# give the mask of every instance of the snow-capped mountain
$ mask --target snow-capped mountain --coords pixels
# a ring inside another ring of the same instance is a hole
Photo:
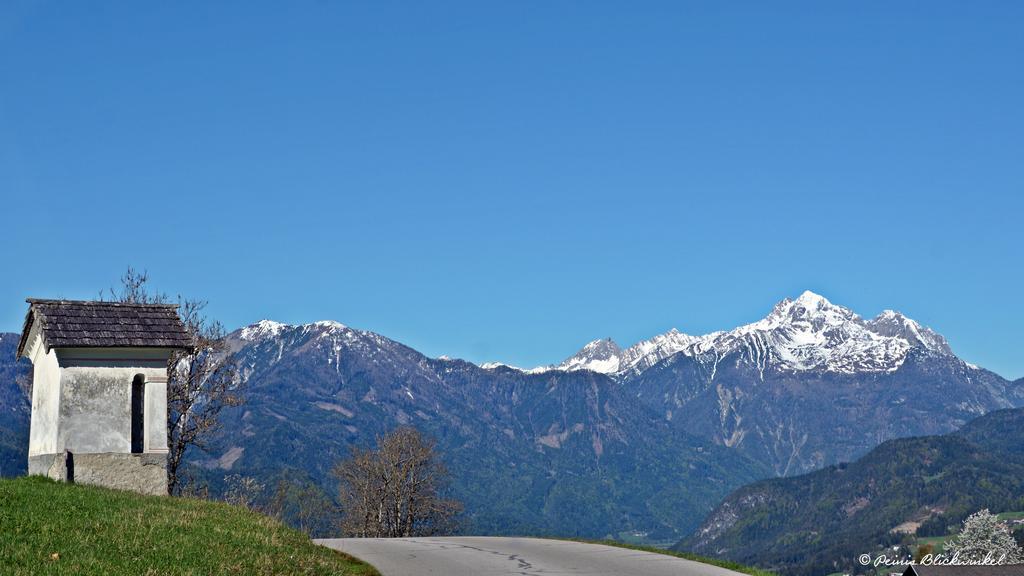
[[[691,336],[674,329],[621,351],[610,339],[591,342],[569,359],[548,369],[568,370],[588,370],[625,377],[635,376],[659,362],[674,355],[723,357],[741,350],[747,362],[757,366],[762,373],[765,369],[797,371],[814,370],[842,373],[882,372],[897,370],[903,363],[910,348],[916,348],[940,355],[952,356],[953,352],[942,336],[899,313],[887,310],[874,319],[865,320],[847,308],[833,304],[821,295],[806,291],[794,300],[785,299],[777,304],[768,316],[756,322],[728,331],[715,332],[700,336]]]
[[[413,349],[373,332],[355,329],[335,321],[320,321],[298,325],[285,324],[270,320],[263,320],[228,335],[229,345],[238,360],[241,377],[248,378],[252,373],[266,372],[287,359],[288,354],[316,357],[321,364],[317,370],[338,375],[345,369],[373,370],[386,375],[409,395],[416,386],[430,386],[436,383],[436,376],[428,366],[424,357]],[[321,378],[311,383],[320,386],[329,384]]]
[[[554,369],[567,371],[588,370],[605,374],[618,372],[622,350],[611,338],[592,341],[585,345],[578,353],[559,364]]]
[[[673,425],[726,446],[735,448],[785,476],[857,457],[886,439],[908,435],[945,433],[990,410],[1024,405],[1024,387],[957,358],[943,336],[898,313],[888,310],[869,320],[808,290],[795,299],[782,299],[763,319],[734,329],[695,336],[672,330],[619,351],[611,340],[594,341],[560,364],[532,370],[554,373],[600,372],[631,389],[640,400]]]
[[[1024,387],[957,358],[943,336],[898,313],[887,310],[869,321],[815,293],[805,292],[794,300],[781,300],[764,319],[732,330],[702,336],[644,370],[624,371],[612,376],[629,383],[642,400],[690,433],[704,434],[772,466],[780,476],[812,470],[829,463],[853,459],[884,440],[909,434],[943,434],[990,410],[1024,406]]]

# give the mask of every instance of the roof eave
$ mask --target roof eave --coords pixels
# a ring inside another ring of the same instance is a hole
[[[28,342],[28,338],[33,325],[35,312],[30,300],[27,300],[30,304],[23,326],[23,328],[16,354],[16,360],[19,360],[23,357],[24,349]],[[45,335],[41,333],[45,344]]]
[[[81,349],[144,349],[179,350],[190,351],[195,350],[196,346],[178,345],[130,345],[116,346],[100,345],[77,344],[73,345],[68,345],[47,347],[47,352],[51,349],[56,350]]]

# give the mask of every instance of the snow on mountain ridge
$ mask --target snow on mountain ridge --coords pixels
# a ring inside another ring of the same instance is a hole
[[[240,338],[247,341],[253,341],[260,340],[277,336],[285,329],[291,326],[271,320],[265,319],[243,328],[238,333]]]
[[[555,369],[567,371],[586,370],[603,373],[613,373],[619,371],[622,350],[610,337],[588,343],[575,355],[562,362]]]
[[[525,369],[496,362],[483,363],[480,367],[491,370],[504,366],[527,373],[540,373],[554,370],[569,371],[585,370],[619,376],[640,373],[668,357],[681,353],[704,362],[718,363],[719,359],[737,351],[742,352],[742,360],[756,365],[763,376],[765,369],[802,371],[817,370],[845,373],[894,371],[902,365],[909,351],[915,347],[938,355],[953,356],[952,349],[941,335],[897,312],[886,310],[873,319],[865,320],[849,309],[832,303],[821,295],[806,291],[794,300],[787,298],[776,304],[766,317],[734,329],[695,336],[673,329],[623,349],[610,338],[592,341],[571,357],[558,364]],[[319,339],[329,338],[336,357],[343,342],[362,348],[395,344],[378,334],[353,329],[335,321],[322,321],[300,325],[289,325],[267,319],[238,330],[236,334],[241,341],[262,342],[284,335],[315,332]]]
[[[565,362],[547,369],[577,370],[586,369],[609,374],[639,373],[668,357],[680,353],[693,357],[713,355],[716,360],[738,350],[744,352],[744,359],[757,365],[762,374],[768,368],[799,371],[815,369],[841,373],[892,371],[901,366],[910,348],[917,347],[933,353],[952,356],[953,352],[941,335],[896,312],[886,311],[874,319],[866,321],[849,309],[832,303],[824,297],[810,291],[806,291],[794,300],[786,298],[777,304],[765,318],[729,331],[720,331],[700,336],[691,336],[674,329],[625,349],[615,358],[605,355],[598,357],[591,354],[593,342]]]
[[[229,348],[235,352],[246,350],[246,358],[241,359],[241,368],[244,378],[253,368],[254,358],[260,357],[266,365],[272,365],[282,360],[289,351],[302,350],[302,354],[313,354],[339,373],[344,363],[360,358],[378,367],[389,367],[403,370],[408,367],[410,358],[420,358],[419,353],[394,340],[370,331],[355,329],[335,321],[325,320],[302,324],[286,324],[269,320],[263,320],[238,330],[228,335]]]
[[[768,366],[792,370],[820,369],[833,372],[882,371],[893,371],[901,365],[911,345],[905,340],[873,333],[858,315],[845,307],[834,305],[822,296],[807,291],[795,300],[786,299],[777,304],[769,315],[763,319],[716,336],[702,337],[696,345],[687,351],[692,355],[713,352],[720,357],[739,349],[745,350],[762,371]]]
[[[883,335],[901,337],[926,349],[948,355],[953,355],[953,351],[943,336],[909,318],[897,312],[890,310],[885,310],[875,318],[864,323],[874,332]]]
[[[640,372],[652,366],[663,359],[685,350],[700,342],[701,338],[683,333],[672,327],[670,331],[640,342],[623,351],[620,367],[622,371],[629,370]],[[721,334],[720,331],[707,336]]]
[[[237,337],[243,340],[251,342],[260,341],[280,336],[284,332],[298,328],[303,330],[318,329],[329,331],[349,329],[344,324],[331,320],[324,320],[298,325],[287,324],[267,319],[265,319],[244,327],[237,331]]]

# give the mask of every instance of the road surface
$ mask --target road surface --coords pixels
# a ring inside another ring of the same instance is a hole
[[[422,537],[397,539],[323,539],[315,542],[352,555],[373,565],[385,576],[505,576],[509,575],[540,576],[738,576],[738,572],[670,556],[608,546],[546,539],[495,537]]]

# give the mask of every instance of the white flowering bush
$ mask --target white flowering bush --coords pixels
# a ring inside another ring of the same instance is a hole
[[[951,554],[957,553],[961,564],[980,563],[987,561],[1005,564],[1017,564],[1024,563],[1024,552],[1012,536],[1007,526],[986,508],[969,516],[964,522],[961,532],[946,544],[947,551]]]

